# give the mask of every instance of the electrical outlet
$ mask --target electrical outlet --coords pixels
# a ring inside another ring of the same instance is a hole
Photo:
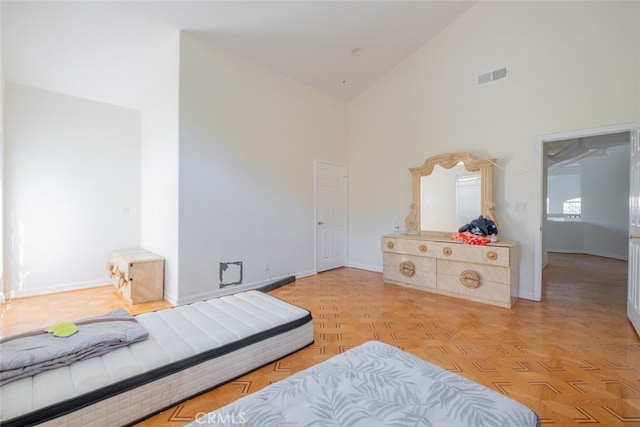
[[[265,263],[264,266],[264,271],[266,272],[270,271],[270,265],[269,263]]]

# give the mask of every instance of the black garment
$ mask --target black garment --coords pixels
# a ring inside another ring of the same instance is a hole
[[[480,236],[497,235],[498,231],[496,224],[491,220],[485,218],[481,215],[476,219],[472,220],[471,222],[459,228],[458,232],[468,232],[472,234]]]

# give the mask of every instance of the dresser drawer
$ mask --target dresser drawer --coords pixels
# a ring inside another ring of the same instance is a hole
[[[504,307],[511,307],[512,303],[511,294],[511,290],[509,284],[493,282],[481,279],[478,286],[474,288],[470,288],[462,284],[459,276],[454,276],[439,274],[437,276],[438,290],[444,293],[456,296],[457,295],[468,297],[474,300],[492,303]]]
[[[434,248],[434,242],[418,240],[384,237],[382,240],[382,250],[385,252],[391,252],[410,255],[414,255],[435,257],[436,255]]]
[[[464,271],[473,271],[477,273],[481,281],[487,281],[507,284],[511,284],[511,271],[509,267],[480,264],[467,263],[442,259],[437,259],[437,273],[450,276],[460,277],[460,274]]]
[[[385,252],[383,255],[383,281],[399,282],[421,287],[435,289],[436,287],[436,259],[434,258],[415,256]]]
[[[502,266],[506,267],[510,265],[510,251],[508,247],[494,246],[483,246],[459,244],[454,242],[450,243],[440,242],[433,242],[430,246],[436,257],[443,259],[489,265]]]

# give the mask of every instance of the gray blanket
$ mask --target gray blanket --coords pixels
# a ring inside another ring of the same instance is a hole
[[[43,371],[69,365],[77,361],[101,355],[120,347],[144,340],[148,337],[148,331],[123,309],[119,309],[101,316],[84,319],[74,322],[78,327],[78,332],[68,337],[56,337],[41,330],[5,338],[0,341],[0,386],[21,378],[31,376]]]
[[[375,341],[369,341],[244,397],[228,405],[201,416],[187,427],[216,426],[286,427],[345,426],[360,427],[382,426],[411,427],[422,426],[471,427],[540,427],[540,420],[534,412],[520,403],[477,383],[439,367],[390,345]]]

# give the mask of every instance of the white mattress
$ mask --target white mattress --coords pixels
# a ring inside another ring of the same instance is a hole
[[[313,328],[311,314],[306,310],[258,291],[249,291],[233,295],[136,316],[137,320],[149,331],[149,339],[100,356],[15,381],[0,387],[0,421],[3,426],[33,424],[49,421],[48,425],[122,425],[134,422],[291,353],[313,342]]]

